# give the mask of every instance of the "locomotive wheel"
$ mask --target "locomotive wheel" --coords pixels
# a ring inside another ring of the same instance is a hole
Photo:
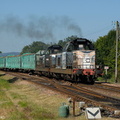
[[[95,81],[94,80],[93,76],[87,76],[87,78],[86,82],[89,84],[94,84]]]
[[[73,76],[73,82],[78,83],[80,82],[80,76],[76,74],[76,75]]]

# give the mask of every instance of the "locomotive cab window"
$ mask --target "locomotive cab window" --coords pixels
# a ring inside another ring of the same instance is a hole
[[[94,50],[94,47],[88,44],[77,44],[79,45],[75,45],[75,50]]]
[[[58,49],[54,49],[50,51],[50,54],[56,54],[61,52],[62,51]]]
[[[79,44],[81,45],[78,45],[78,49],[80,50],[84,50],[84,48],[83,44]]]

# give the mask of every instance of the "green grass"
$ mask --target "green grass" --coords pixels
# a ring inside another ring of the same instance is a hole
[[[102,82],[115,83],[115,79],[113,75],[111,78],[98,77],[97,80],[98,81]]]
[[[58,115],[58,110],[62,102],[66,102],[67,99],[58,94],[53,92],[54,93],[49,94],[51,91],[48,90],[43,88],[37,87],[33,85],[26,83],[24,82],[26,81],[20,81],[16,83],[9,83],[9,76],[5,76],[6,79],[7,77],[7,81],[5,78],[5,81],[3,77],[4,76],[0,77],[0,118],[2,115],[5,119],[6,120],[74,120],[72,119],[79,120],[85,120],[85,116],[81,116],[74,118],[71,113],[71,116],[67,118],[60,118]],[[110,120],[108,119],[102,119],[105,120]],[[20,83],[22,82],[23,84]]]
[[[29,118],[25,116],[25,115],[22,111],[22,113],[18,111],[15,111],[11,113],[11,115],[5,120],[29,120]]]
[[[48,110],[41,107],[34,103],[34,101],[30,101],[28,100],[27,102],[27,99],[25,95],[21,95],[15,91],[11,91],[14,87],[14,89],[16,88],[17,90],[16,85],[9,83],[9,81],[2,79],[0,79],[0,116],[4,116],[5,118],[5,120],[50,120],[55,119],[55,116],[51,113],[53,112],[48,111]]]
[[[8,90],[10,87],[10,85],[8,81],[3,79],[0,79],[0,91],[3,90]]]
[[[54,119],[54,115],[46,109],[36,105],[35,103],[31,103],[24,100],[23,101],[19,101],[18,104],[19,106],[20,104],[20,108],[21,106],[25,114],[30,116],[30,117],[35,119],[33,120],[42,119],[40,120],[44,119],[42,120],[46,119],[44,120],[50,119]]]
[[[14,99],[27,99],[25,95],[19,95],[18,93],[12,92],[11,93],[11,97]]]
[[[6,90],[7,92],[10,88],[10,85],[6,80],[0,79],[0,108],[8,108],[12,106],[13,104],[10,100],[6,95]]]
[[[35,111],[31,111],[31,115],[34,119],[38,120],[36,119],[41,118],[41,120],[44,119],[42,120],[47,119],[45,120],[49,119],[48,120],[50,119],[54,119],[55,117],[52,112],[50,112],[46,109],[40,107],[36,107],[32,106],[32,107],[34,110]]]
[[[25,107],[26,107],[30,104],[28,102],[24,101],[19,101],[18,104],[19,105],[24,108]]]

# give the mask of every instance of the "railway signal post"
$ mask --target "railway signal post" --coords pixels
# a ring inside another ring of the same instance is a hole
[[[106,72],[105,71],[106,77],[105,83],[106,81],[107,83],[107,73],[109,72],[107,72],[109,68],[109,66],[104,66],[104,68]]]

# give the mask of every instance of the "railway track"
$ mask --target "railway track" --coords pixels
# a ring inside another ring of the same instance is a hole
[[[118,99],[119,98],[120,100],[120,87],[112,86],[110,85],[112,84],[106,84],[108,85],[101,83],[102,84],[95,83],[94,85],[90,85],[82,84],[78,85],[80,84],[76,85],[79,87],[85,88],[94,92],[94,91],[99,94],[100,93],[110,97],[113,97]]]
[[[110,85],[112,84],[107,84],[107,85],[103,83],[96,83],[93,85],[81,84],[77,86],[84,87],[86,87],[91,88],[89,87],[95,88],[107,90],[114,92],[120,92],[120,87],[114,86]]]
[[[100,88],[114,92],[120,93],[120,87],[108,85],[95,83],[97,84],[94,85],[94,87]]]
[[[120,110],[120,99],[118,98],[108,96],[101,93],[95,92],[95,89],[107,89],[110,93],[111,91],[111,87],[103,85],[103,88],[101,83],[101,85],[99,85],[95,84],[95,85],[75,84],[68,82],[62,81],[58,81],[54,79],[52,79],[45,77],[32,76],[24,73],[7,72],[5,73],[8,74],[15,76],[24,80],[26,80],[35,84],[39,84],[44,86],[45,87],[49,88],[55,91],[61,92],[62,94],[66,94],[72,98],[76,101],[84,101],[89,105],[95,106],[99,106],[103,108],[110,116],[110,114],[113,115],[115,110]],[[114,90],[119,92],[119,87],[112,87],[112,89],[114,88]],[[94,88],[94,91],[91,90],[91,86],[93,90]]]

